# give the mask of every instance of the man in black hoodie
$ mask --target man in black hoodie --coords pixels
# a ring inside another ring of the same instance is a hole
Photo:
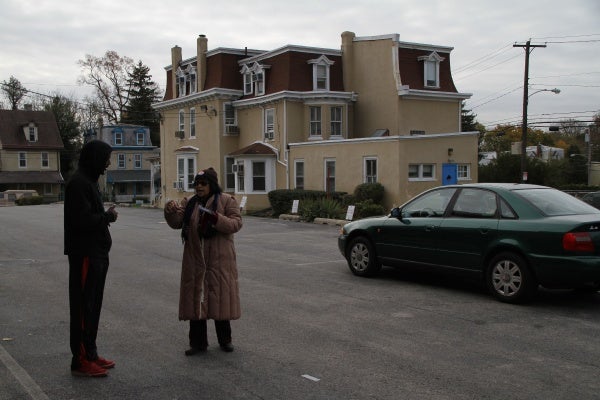
[[[71,369],[72,375],[95,377],[107,376],[107,369],[114,367],[115,363],[98,356],[96,340],[105,283],[109,262],[109,252],[113,241],[108,228],[110,223],[116,221],[117,213],[113,205],[105,211],[98,183],[99,176],[103,174],[110,163],[111,146],[99,140],[94,140],[85,144],[81,151],[77,170],[66,185],[64,207],[64,253],[68,256],[69,266],[70,341],[72,356]]]

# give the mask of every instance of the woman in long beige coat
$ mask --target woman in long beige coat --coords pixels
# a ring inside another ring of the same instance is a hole
[[[240,210],[235,198],[222,192],[219,186],[216,172],[212,167],[199,172],[194,179],[195,195],[188,200],[184,198],[181,203],[171,200],[165,206],[164,213],[166,221],[171,228],[182,229],[182,237],[184,244],[181,278],[179,310],[179,320],[190,320],[189,342],[191,348],[185,352],[186,356],[206,351],[208,345],[206,319],[214,319],[219,344],[222,350],[228,352],[232,351],[230,320],[239,319],[241,315],[238,282],[238,276],[234,243],[234,234],[242,228],[242,220]]]

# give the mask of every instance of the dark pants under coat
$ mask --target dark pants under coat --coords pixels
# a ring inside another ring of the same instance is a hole
[[[190,320],[190,328],[189,332],[190,348],[206,349],[208,347],[207,332],[207,322],[204,318],[203,320]],[[223,345],[231,343],[231,328],[229,320],[215,320],[214,323],[219,344]]]
[[[69,255],[69,294],[70,316],[70,346],[73,358],[71,368],[79,368],[81,359],[94,360],[98,358],[96,341],[105,284],[109,263],[108,257],[104,258]]]

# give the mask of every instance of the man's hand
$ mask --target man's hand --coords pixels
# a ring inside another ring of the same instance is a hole
[[[113,205],[109,207],[107,211],[111,216],[112,221],[110,222],[114,222],[117,220],[118,214],[118,213],[115,208],[117,206]]]

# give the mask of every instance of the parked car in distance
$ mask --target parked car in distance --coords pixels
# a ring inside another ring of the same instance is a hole
[[[393,209],[388,216],[368,218],[351,222],[344,226],[338,239],[338,246],[350,269],[356,276],[374,276],[383,265],[392,266],[408,265],[434,267],[450,271],[473,273],[481,277],[492,295],[502,302],[521,303],[530,300],[535,294],[539,285],[549,288],[574,288],[595,291],[600,290],[600,210],[566,193],[549,187],[526,184],[494,183],[440,186],[424,192],[399,207]]]
[[[585,194],[581,199],[582,200],[596,208],[600,209],[600,191],[595,191],[597,192],[593,192]]]

